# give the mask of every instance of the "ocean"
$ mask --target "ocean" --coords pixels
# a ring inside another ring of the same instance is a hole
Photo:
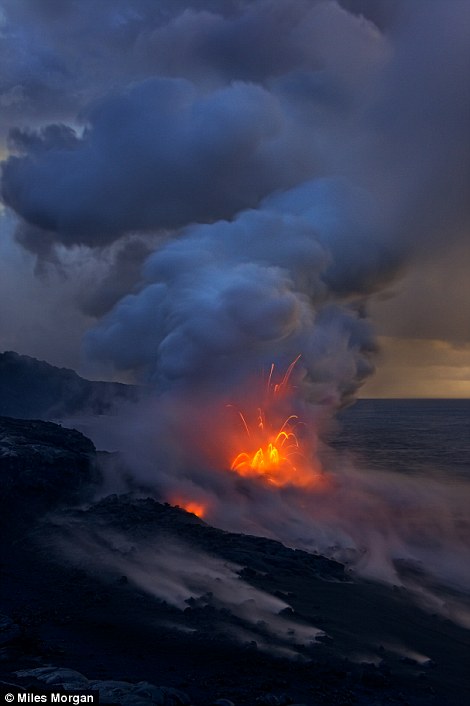
[[[330,442],[336,449],[349,451],[368,467],[404,473],[420,473],[435,472],[444,473],[447,477],[458,476],[460,480],[466,478],[470,481],[470,399],[361,399],[338,415],[338,425]]]

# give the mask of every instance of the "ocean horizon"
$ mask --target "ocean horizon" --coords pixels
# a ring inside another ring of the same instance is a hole
[[[336,449],[352,452],[363,464],[382,469],[404,472],[446,472],[470,479],[470,398],[361,398],[338,414],[337,423],[329,441]]]

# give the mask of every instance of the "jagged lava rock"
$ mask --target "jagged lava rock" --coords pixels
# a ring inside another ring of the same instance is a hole
[[[90,381],[79,376],[74,370],[59,368],[34,358],[8,351],[0,354],[0,416],[5,416],[26,419],[60,420],[83,413],[97,415],[108,414],[115,406],[125,402],[136,401],[139,391],[137,387],[114,382],[106,382]]]
[[[96,464],[96,451],[92,442],[79,432],[50,422],[23,420],[0,417],[0,488],[3,517],[10,517],[21,509],[21,513],[30,516],[63,504],[72,504],[86,498],[94,482],[98,480],[99,475]]]

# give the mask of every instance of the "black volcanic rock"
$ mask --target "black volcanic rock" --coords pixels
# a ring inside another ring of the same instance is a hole
[[[211,554],[215,553],[231,561],[246,567],[240,575],[244,578],[251,579],[274,572],[293,577],[300,572],[302,576],[342,582],[349,579],[343,564],[319,555],[287,547],[275,540],[268,538],[224,531],[206,524],[203,520],[181,508],[157,502],[153,498],[138,499],[129,494],[108,496],[85,510],[73,511],[66,516],[72,521],[98,527],[105,526],[114,531],[125,532],[127,536],[139,541],[159,538],[163,539],[173,536],[182,539],[198,549]]]
[[[163,703],[165,697],[188,696],[193,706],[276,704],[302,704],[310,706],[463,706],[468,688],[468,631],[449,622],[434,618],[412,603],[406,592],[348,576],[338,563],[288,548],[272,540],[221,531],[178,508],[128,495],[108,497],[85,507],[62,510],[41,518],[30,532],[5,544],[1,566],[0,599],[6,630],[15,629],[17,633],[6,633],[6,646],[0,653],[0,680],[26,688],[40,686],[43,673],[56,684],[87,679],[114,702],[120,693],[126,703]],[[174,563],[188,560],[197,564],[195,579],[207,576],[215,587],[226,563],[238,566],[228,603],[222,605],[214,593],[196,594],[178,608],[153,588],[168,581],[178,591]],[[326,632],[325,639],[298,647],[298,656],[279,653],[288,637],[279,623],[291,619],[301,631],[315,625]],[[240,605],[254,610],[263,597],[283,596],[291,607],[273,616],[273,632],[255,616],[248,624],[250,613],[237,612]],[[438,668],[402,660],[396,645],[429,658]],[[161,550],[170,560],[154,572],[153,561]],[[220,569],[212,576],[214,559]]]
[[[21,508],[21,517],[31,516],[41,511],[50,509],[58,504],[73,503],[86,496],[90,487],[98,478],[96,467],[96,452],[93,443],[77,431],[65,428],[50,422],[23,420],[0,417],[0,486],[2,513],[3,518],[15,516]]]
[[[16,639],[20,634],[20,630],[18,626],[12,621],[10,617],[2,614],[0,614],[0,647],[1,647]]]
[[[0,353],[0,415],[26,419],[38,419],[55,420],[81,413],[102,414],[109,413],[116,404],[137,399],[138,393],[137,387],[118,383],[96,382],[83,379],[72,370],[55,367],[37,359],[11,352]]]
[[[129,496],[111,496],[86,507],[65,510],[41,519],[32,532],[5,546],[0,601],[8,626],[18,624],[22,635],[9,641],[0,668],[0,679],[32,688],[34,675],[51,674],[65,675],[63,682],[86,677],[106,693],[115,686],[131,692],[132,704],[143,681],[154,703],[167,703],[153,697],[186,693],[194,706],[234,703],[238,706],[293,703],[309,706],[463,706],[468,685],[468,630],[432,617],[411,602],[405,592],[345,575],[341,564],[285,547],[274,540],[230,533],[212,527],[182,509]],[[214,557],[220,566],[237,564],[241,590],[223,607],[210,592],[187,600],[179,609],[153,591],[168,580],[179,591],[172,569],[173,560],[198,561],[197,575],[210,577]],[[284,658],[275,648],[282,648],[288,635],[274,627],[286,619],[294,621],[300,630],[316,625],[327,633],[324,639],[299,647],[298,657]],[[244,613],[237,614],[237,605],[255,606],[262,596],[284,596],[291,608],[274,616],[273,632],[269,633],[263,621],[244,622]],[[395,645],[428,657],[438,668],[401,660]],[[170,565],[152,571],[153,557],[161,551],[171,557]],[[250,587],[260,592],[247,601],[246,589]],[[135,581],[134,570],[141,570],[144,584]],[[178,555],[174,550],[183,545],[187,551]],[[130,574],[124,578],[123,559]],[[249,626],[251,637],[242,634]]]
[[[88,503],[97,486],[96,453],[92,442],[78,432],[53,423],[0,418],[0,521],[4,537],[0,559],[0,682],[15,690],[51,684],[86,682],[99,689],[104,700],[130,705],[155,703],[240,706],[302,704],[309,706],[463,706],[470,685],[467,666],[470,644],[469,631],[420,609],[408,592],[351,576],[339,562],[284,546],[271,539],[228,532],[212,527],[183,509],[132,495],[110,496]]]

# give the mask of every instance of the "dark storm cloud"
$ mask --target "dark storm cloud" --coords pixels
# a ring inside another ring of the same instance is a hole
[[[424,238],[428,247],[434,244],[440,245],[453,237],[461,237],[470,226],[468,195],[470,187],[470,91],[467,78],[470,70],[470,4],[460,0],[449,3],[433,0],[426,4],[426,12],[420,12],[423,3],[411,3],[406,14],[406,22],[398,28],[393,62],[384,71],[384,82],[378,89],[376,100],[369,113],[372,140],[368,157],[365,162],[365,178],[370,189],[374,191],[373,181],[377,180],[375,190],[398,232],[395,237],[404,237],[421,258]]]
[[[406,6],[411,4],[409,0],[339,0],[340,5],[350,12],[358,15],[363,16],[376,24],[381,30],[386,31],[395,28],[406,10]]]
[[[9,140],[14,153],[3,166],[3,199],[29,224],[20,230],[21,241],[42,257],[60,246],[96,248],[97,253],[132,236],[161,233],[158,249],[150,257],[137,284],[134,264],[126,273],[114,259],[94,300],[81,303],[90,312],[105,312],[120,291],[130,290],[87,340],[88,351],[123,368],[143,369],[155,379],[196,379],[208,358],[213,359],[213,373],[222,377],[228,360],[241,370],[301,353],[310,379],[330,384],[338,396],[349,395],[371,369],[372,343],[366,315],[368,297],[390,283],[407,264],[460,239],[469,222],[466,195],[468,180],[468,3],[430,0],[423,14],[421,2],[397,3],[352,0],[216,2],[26,2],[4,1],[3,37],[10,64],[2,96],[13,118],[25,109]],[[116,272],[123,272],[122,288],[111,285]]]
[[[275,0],[242,1],[192,0],[103,0],[97,4],[91,0],[54,2],[43,0],[2,0],[2,27],[0,89],[5,104],[13,107],[11,117],[24,118],[63,116],[111,88],[123,87],[130,81],[157,75],[199,76],[203,82],[231,80],[259,80],[302,66],[312,69],[322,61],[316,47],[316,27],[322,35],[338,23],[349,22],[347,12],[341,13],[335,3],[322,0],[298,0],[294,3]],[[310,36],[309,42],[302,32]]]
[[[467,275],[470,270],[470,248],[468,242],[463,241],[455,247],[451,248],[437,259],[432,258],[421,263],[419,272],[411,271],[399,282],[393,285],[393,291],[385,297],[381,296],[371,302],[371,313],[377,321],[378,332],[385,336],[396,336],[402,339],[439,340],[448,342],[457,347],[464,346],[470,342],[470,281]],[[430,351],[429,359],[433,358]]]
[[[65,277],[56,266],[48,267],[49,253],[41,254],[41,267],[39,272],[34,256],[14,239],[15,220],[10,214],[0,212],[0,337],[2,350],[12,350],[46,360],[55,365],[77,368],[80,364],[80,342],[84,333],[94,322],[77,309],[77,293],[92,287],[96,274],[84,283],[81,277]]]
[[[325,141],[321,135],[338,105],[347,115],[353,104],[354,84],[366,84],[383,55],[381,41],[366,24],[329,2],[280,3],[276,0],[240,4],[238,12],[230,14],[188,5],[182,13],[164,3],[119,3],[111,8],[106,2],[88,16],[74,3],[55,20],[46,20],[38,9],[39,21],[46,23],[45,41],[64,67],[63,92],[79,97],[75,113],[70,119],[82,135],[74,140],[70,127],[49,126],[34,137],[30,130],[15,130],[11,139],[22,152],[5,163],[3,178],[3,198],[31,224],[57,232],[59,241],[101,243],[120,237],[125,231],[178,227],[192,221],[211,221],[257,204],[261,198],[275,189],[289,187],[315,174],[324,161]],[[295,86],[297,106],[289,94],[289,81],[268,87],[269,79],[290,73]],[[322,106],[318,114],[306,111],[298,92]],[[312,90],[315,80],[300,87],[304,73],[316,75],[318,100]],[[32,22],[32,5],[20,4],[23,14]],[[339,57],[331,47],[335,39],[342,44]],[[32,55],[41,63],[33,43]],[[88,21],[92,35],[83,32]],[[67,129],[70,145],[63,144]],[[16,12],[9,6],[10,22]],[[50,140],[56,132],[55,150]],[[318,136],[311,132],[318,122]]]
[[[305,53],[305,47],[296,48],[297,40],[291,35],[282,43],[280,29],[303,22],[316,2],[280,3],[270,0],[264,2],[201,0],[105,0],[101,2],[66,0],[2,0],[0,7],[0,103],[3,115],[0,124],[0,136],[13,126],[53,120],[76,120],[81,109],[110,90],[126,87],[130,82],[156,76],[198,76],[202,82],[222,83],[226,80],[259,78],[285,68]]]
[[[78,112],[92,100],[113,88],[126,86],[129,81],[140,79],[160,73],[154,61],[147,65],[136,48],[140,37],[171,21],[173,17],[190,8],[216,11],[218,15],[231,16],[245,3],[229,0],[208,2],[173,0],[103,0],[97,2],[86,0],[3,0],[0,4],[0,105],[2,109],[0,124],[0,137],[13,125],[23,126],[53,120],[76,120]]]
[[[49,128],[34,138],[16,133],[15,142],[30,148],[26,157],[10,157],[3,170],[3,198],[31,224],[57,232],[64,241],[98,243],[114,239],[127,231],[180,226],[192,221],[206,221],[232,215],[244,207],[255,205],[258,199],[275,188],[290,185],[293,175],[287,164],[286,171],[277,169],[277,159],[291,160],[286,146],[276,155],[276,140],[283,131],[285,119],[276,100],[263,88],[250,84],[235,84],[201,97],[192,84],[181,79],[150,79],[96,106],[90,117],[90,125],[82,139],[64,145],[65,128]],[[55,148],[50,146],[51,132],[57,133]]]
[[[197,75],[207,74],[203,80],[239,80],[259,82],[309,62],[309,49],[296,38],[300,23],[309,19],[313,4],[301,0],[296,3],[281,3],[271,0],[263,0],[259,2],[248,3],[242,12],[234,16],[225,16],[218,11],[197,11],[188,7],[184,13],[177,15],[166,24],[141,34],[136,48],[144,61],[153,63],[170,75],[192,74]]]
[[[85,4],[65,3],[61,10],[46,3],[7,3],[5,13],[12,27],[19,20],[24,42],[33,34],[32,52],[40,76],[52,79],[44,53],[46,44],[65,78],[55,82],[55,91],[81,96],[76,106],[85,134],[67,149],[63,142],[66,127],[50,126],[38,136],[16,130],[12,138],[26,153],[5,165],[3,198],[33,224],[56,232],[63,242],[101,243],[119,237],[125,230],[177,227],[191,221],[206,221],[229,216],[255,203],[273,189],[288,187],[320,171],[340,171],[369,188],[392,223],[385,237],[411,242],[417,231],[429,232],[463,216],[468,182],[468,91],[464,82],[468,71],[468,6],[458,1],[450,7],[433,0],[422,14],[417,3],[409,4],[384,39],[362,18],[373,15],[371,3],[349,3],[356,17],[332,2],[281,3],[273,0],[233,4],[226,13],[210,5],[133,2],[103,3],[86,15]],[[42,35],[33,32],[33,19],[45,25]],[[264,83],[263,89],[250,83],[229,84],[235,79]],[[436,41],[442,48],[434,70]],[[40,36],[46,37],[41,53],[36,45]],[[25,85],[12,86],[18,98]],[[174,76],[174,82],[154,77]],[[84,107],[98,100],[99,108]],[[182,75],[192,80],[180,85]]]
[[[44,127],[41,131],[23,130],[16,128],[12,128],[9,134],[9,146],[12,151],[29,152],[33,155],[39,155],[43,152],[55,149],[64,150],[71,150],[78,146],[79,142],[76,133],[71,127],[61,124],[54,124]]]

